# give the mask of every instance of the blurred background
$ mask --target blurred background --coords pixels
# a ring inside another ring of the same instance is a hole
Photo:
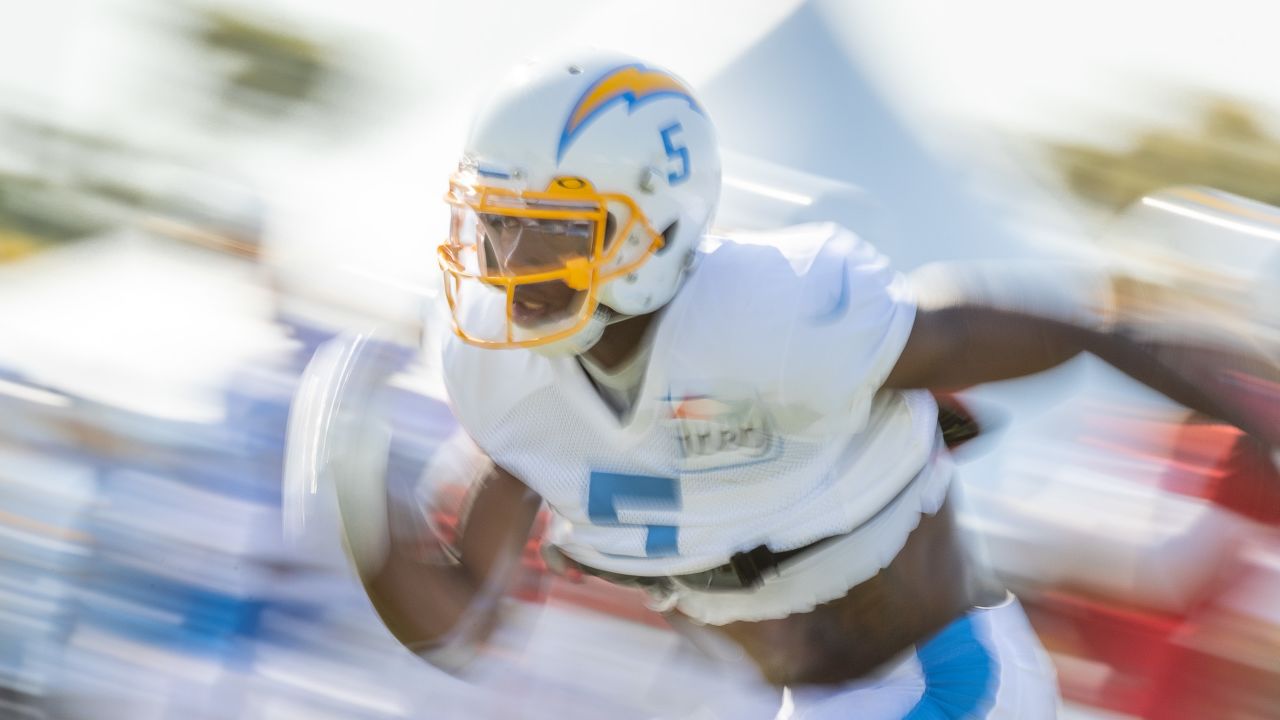
[[[1164,187],[1199,185],[1280,204],[1280,89],[1266,72],[1277,65],[1273,9],[1250,0],[1197,4],[1086,1],[1070,3],[790,0],[783,2],[406,2],[395,0],[49,0],[0,6],[0,522],[0,718],[452,718],[741,717],[708,705],[709,688],[744,688],[737,672],[705,661],[627,591],[548,578],[532,542],[512,605],[511,651],[461,680],[428,668],[386,634],[341,558],[285,544],[280,527],[282,453],[289,407],[300,373],[318,346],[342,331],[378,325],[397,359],[392,476],[412,494],[438,447],[456,433],[432,354],[448,324],[439,302],[433,252],[447,225],[443,195],[474,105],[510,64],[529,54],[586,44],[617,48],[671,67],[698,88],[727,148],[720,226],[745,229],[832,218],[866,234],[905,270],[933,260],[1078,261],[1136,253],[1127,207]],[[1068,717],[1280,718],[1280,482],[1273,457],[1234,430],[1196,418],[1085,358],[1049,376],[971,391],[959,399],[999,430],[962,450],[966,527],[986,539],[993,565],[1020,594],[1057,665]],[[1233,278],[1271,299],[1280,283],[1280,214],[1259,206]],[[461,489],[430,483],[437,527],[450,528]],[[1187,264],[1222,258],[1217,240],[1201,238],[1178,250]],[[1274,411],[1277,388],[1247,384],[1242,391]],[[1250,329],[1271,343],[1279,322]]]

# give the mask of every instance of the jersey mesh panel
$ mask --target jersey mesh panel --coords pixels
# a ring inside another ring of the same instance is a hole
[[[505,464],[549,502],[555,512],[574,526],[560,539],[569,544],[585,544],[605,553],[641,556],[648,530],[643,525],[676,525],[679,529],[679,554],[687,559],[702,558],[707,566],[722,564],[730,554],[767,542],[779,551],[850,529],[832,486],[851,481],[831,471],[849,444],[823,443],[797,436],[782,437],[786,450],[767,462],[726,469],[680,474],[681,447],[673,424],[658,419],[634,444],[624,448],[609,443],[612,428],[596,429],[570,407],[556,387],[545,387],[527,396],[497,422],[489,425],[491,432],[475,439],[481,447],[507,448]],[[680,509],[646,508],[644,501],[630,500],[618,505],[619,526],[593,525],[587,515],[588,484],[591,470],[679,479]]]

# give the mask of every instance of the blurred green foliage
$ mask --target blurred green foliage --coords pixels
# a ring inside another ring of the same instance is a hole
[[[157,72],[140,78],[141,106],[158,98],[162,103],[176,83],[208,95],[200,101],[166,105],[175,112],[147,116],[150,123],[170,123],[169,131],[149,134],[127,124],[72,124],[0,102],[0,131],[15,162],[0,168],[0,262],[25,256],[41,248],[157,218],[206,236],[225,235],[244,245],[255,243],[259,217],[251,183],[241,181],[236,158],[269,135],[276,145],[301,144],[316,136],[332,141],[357,128],[363,107],[381,106],[368,95],[376,83],[366,82],[368,54],[360,52],[360,39],[341,28],[328,28],[271,14],[250,6],[234,8],[201,0],[188,0],[172,5],[174,21],[145,27],[156,33],[178,38],[188,51],[172,55],[173,72]]]
[[[1203,103],[1198,126],[1189,130],[1158,128],[1140,134],[1129,149],[1118,152],[1080,144],[1049,144],[1052,156],[1073,192],[1087,201],[1112,209],[1122,208],[1159,188],[1190,184],[1206,185],[1280,206],[1280,140],[1264,131],[1260,111],[1238,102],[1215,98]]]
[[[336,73],[336,61],[331,47],[297,29],[288,29],[264,19],[254,18],[243,12],[221,8],[196,8],[191,40],[210,54],[229,56],[234,61],[223,65],[221,98],[226,104],[254,114],[269,116],[279,114],[292,106],[321,102],[325,86]]]
[[[85,236],[107,229],[110,224],[103,218],[85,210],[83,192],[53,184],[44,179],[14,174],[0,174],[0,230],[27,237],[34,241],[63,241]]]

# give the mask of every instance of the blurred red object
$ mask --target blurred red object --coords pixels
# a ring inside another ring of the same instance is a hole
[[[1226,425],[1187,423],[1176,429],[1170,468],[1161,481],[1161,487],[1172,492],[1203,498],[1251,519],[1274,525],[1280,525],[1280,472],[1275,465],[1268,448],[1235,428]]]
[[[1183,617],[1144,609],[1119,606],[1112,601],[1053,591],[1022,598],[1022,602],[1035,629],[1058,668],[1060,689],[1065,698],[1092,706],[1139,717],[1149,717],[1144,711],[1154,702],[1152,694],[1158,692],[1157,683],[1173,655],[1170,639],[1183,622]]]

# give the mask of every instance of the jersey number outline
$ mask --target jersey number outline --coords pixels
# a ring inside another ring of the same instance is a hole
[[[682,131],[682,125],[677,121],[659,130],[668,159],[681,161],[679,171],[668,172],[668,182],[672,185],[679,184],[688,178],[690,170],[689,154],[686,145],[676,145],[672,137],[673,133]]]
[[[618,518],[619,503],[629,503],[632,507],[641,506],[645,509],[679,511],[681,504],[681,495],[678,480],[671,478],[598,471],[591,471],[588,486],[587,514],[592,523],[603,526],[637,526],[646,528],[645,557],[670,557],[678,554],[678,526],[621,522]]]

